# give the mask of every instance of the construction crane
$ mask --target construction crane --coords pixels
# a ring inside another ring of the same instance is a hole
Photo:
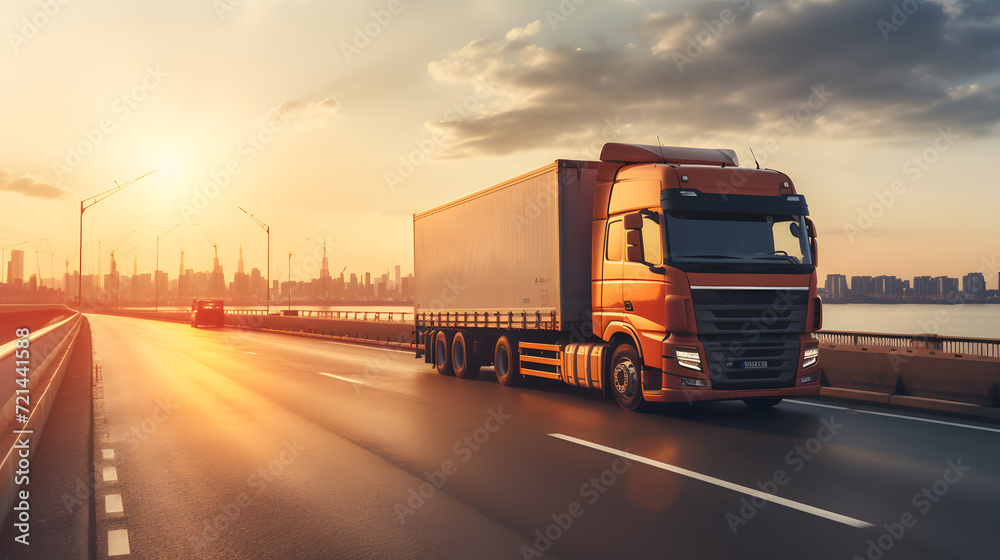
[[[54,264],[54,254],[51,250],[51,246],[48,239],[39,239],[40,243],[44,241],[49,251],[40,251],[32,244],[36,257],[36,267],[38,274],[39,285],[44,287],[44,281],[40,271],[40,268],[38,256],[39,253],[50,255],[50,275],[52,278],[52,288],[55,289]]]
[[[128,239],[135,230],[132,230],[122,239],[120,243],[115,246],[110,252],[111,258],[114,262],[115,253]]]

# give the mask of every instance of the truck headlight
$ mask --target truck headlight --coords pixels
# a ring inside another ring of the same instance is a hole
[[[701,371],[701,363],[700,356],[696,348],[679,348],[681,347],[675,349],[675,354],[678,364],[682,367],[697,371]]]
[[[819,354],[819,349],[818,345],[809,346],[805,348],[803,356],[803,368],[808,368],[814,365],[818,362]]]

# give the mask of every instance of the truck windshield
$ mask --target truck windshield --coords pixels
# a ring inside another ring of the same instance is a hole
[[[668,211],[666,232],[669,261],[679,263],[738,263],[812,265],[811,254],[804,216],[675,211]]]

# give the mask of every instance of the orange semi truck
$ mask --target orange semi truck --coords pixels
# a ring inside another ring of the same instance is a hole
[[[439,207],[414,215],[415,328],[418,354],[441,374],[469,378],[491,364],[501,385],[514,385],[525,376],[537,376],[602,391],[632,411],[646,403],[741,399],[751,406],[772,406],[784,397],[818,395],[820,388],[819,346],[809,333],[821,329],[822,309],[817,287],[815,230],[805,200],[785,173],[740,167],[734,151],[609,143],[602,148],[601,161],[562,160]]]

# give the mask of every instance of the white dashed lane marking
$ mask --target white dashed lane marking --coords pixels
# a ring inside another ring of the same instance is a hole
[[[115,453],[113,449],[103,449],[102,451],[102,455],[103,459],[107,460],[111,460],[115,458]]]
[[[111,556],[128,555],[130,552],[128,537],[128,532],[125,528],[118,530],[112,530],[108,532],[108,555]]]
[[[105,505],[106,513],[123,513],[123,506],[122,499],[120,494],[110,494],[105,496]]]
[[[866,528],[874,526],[867,522],[798,502],[756,489],[740,485],[714,477],[655,460],[645,457],[559,433],[550,433],[549,436],[641,463],[746,495],[758,498],[812,515],[857,528]]]
[[[317,372],[320,374],[331,378],[336,379],[343,381],[361,385],[366,385],[364,382],[351,378],[329,373],[323,372]]]
[[[117,470],[116,467],[103,467],[103,482],[113,482],[118,480]]]

